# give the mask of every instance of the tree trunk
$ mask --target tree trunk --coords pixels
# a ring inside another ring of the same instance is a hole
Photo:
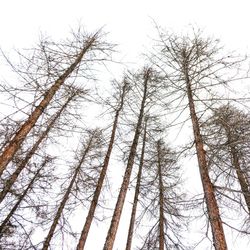
[[[249,187],[249,183],[248,185],[247,180],[243,173],[243,172],[240,165],[238,155],[235,147],[233,146],[229,143],[230,145],[230,149],[232,157],[232,163],[235,169],[237,176],[241,189],[243,195],[247,206],[249,215],[250,215],[250,193],[248,189]]]
[[[7,165],[13,158],[16,153],[30,131],[36,123],[38,119],[49,104],[55,94],[64,83],[65,81],[76,68],[80,63],[85,53],[90,49],[96,38],[95,34],[87,43],[83,48],[76,59],[55,82],[46,92],[43,99],[20,128],[17,132],[13,138],[6,147],[0,156],[0,177],[7,166]]]
[[[123,85],[121,97],[120,104],[117,110],[116,109],[115,118],[113,124],[111,135],[107,152],[105,156],[104,162],[103,165],[97,184],[92,201],[91,202],[87,217],[86,218],[84,226],[77,246],[77,250],[83,250],[86,242],[91,225],[98,202],[101,191],[106,174],[109,163],[110,158],[113,147],[119,117],[120,113],[123,108],[127,84],[124,81],[124,85]]]
[[[53,119],[51,121],[47,126],[46,130],[44,131],[36,142],[26,156],[17,167],[13,174],[12,174],[6,182],[3,189],[0,193],[0,204],[10,190],[13,184],[14,184],[22,170],[23,170],[31,158],[37,150],[42,141],[44,140],[50,131],[54,124],[60,116],[67,106],[70,101],[72,100],[75,95],[76,94],[74,94],[70,96],[65,103],[61,108],[55,115]]]
[[[161,148],[160,141],[157,142],[158,165],[158,169],[159,185],[159,250],[164,250],[164,244],[165,240],[164,233],[164,192],[162,176],[161,156]]]
[[[38,175],[39,177],[40,172],[48,162],[48,158],[46,158],[39,169],[37,171],[32,179],[22,194],[22,195],[18,197],[18,200],[4,220],[0,226],[0,239],[3,235],[2,233],[6,225],[9,221],[10,219],[16,211],[23,200],[28,192],[32,187],[34,183],[37,178]]]
[[[92,143],[93,137],[93,135],[89,140],[88,144],[86,148],[83,153],[78,165],[74,172],[74,174],[67,189],[66,193],[65,193],[58,209],[55,216],[52,224],[45,240],[43,246],[42,250],[46,250],[49,248],[50,242],[54,234],[54,232],[61,216],[64,208],[71,192],[73,186],[76,180],[78,174],[84,161],[86,156],[90,149]]]
[[[208,211],[208,214],[213,236],[214,246],[216,250],[226,250],[227,246],[221,219],[219,210],[217,202],[215,197],[214,188],[210,179],[208,170],[207,165],[206,155],[200,130],[199,122],[196,114],[195,107],[193,99],[193,95],[186,64],[184,70],[187,91],[190,113],[192,123],[196,149],[198,161],[201,180],[203,186],[204,194]]]
[[[147,93],[148,86],[148,82],[150,77],[151,70],[147,69],[144,74],[144,90],[141,104],[140,111],[137,123],[133,141],[128,159],[128,161],[120,190],[117,201],[116,205],[111,222],[110,227],[108,232],[103,250],[112,250],[120,219],[125,199],[129,183],[133,165],[139,138],[141,130],[142,121],[143,119]]]
[[[131,250],[132,244],[133,234],[134,230],[134,226],[135,222],[138,199],[140,191],[141,180],[142,170],[144,162],[145,147],[146,141],[147,126],[146,123],[148,121],[145,121],[145,126],[144,131],[142,148],[140,160],[138,173],[137,176],[137,180],[134,197],[133,204],[130,221],[129,229],[128,233],[126,246],[126,250]]]

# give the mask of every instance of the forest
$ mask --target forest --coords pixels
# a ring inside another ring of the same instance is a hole
[[[247,56],[226,49],[221,41],[197,29],[187,33],[171,32],[159,26],[155,27],[157,35],[146,50],[142,48],[139,67],[125,67],[123,74],[116,74],[116,67],[125,63],[114,60],[114,54],[119,53],[119,46],[108,39],[109,35],[102,29],[88,33],[81,25],[59,41],[44,35],[33,48],[16,50],[13,58],[1,49],[1,57],[10,70],[5,81],[0,81],[0,212],[0,250],[57,249],[95,250],[88,241],[91,233],[96,235],[91,240],[99,241],[98,233],[106,237],[100,244],[103,250],[118,249],[113,246],[119,240],[119,249],[132,250],[189,250],[193,249],[202,250],[210,249],[221,250],[232,249],[229,245],[231,241],[249,241],[250,227],[250,145],[249,80],[250,62]],[[110,79],[110,70],[115,77]],[[120,230],[122,236],[116,238]]]

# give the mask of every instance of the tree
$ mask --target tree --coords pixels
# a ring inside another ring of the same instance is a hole
[[[210,170],[214,175],[214,184],[218,193],[221,189],[228,193],[235,193],[232,198],[231,201],[235,200],[237,202],[250,214],[249,170],[248,167],[249,159],[248,155],[249,147],[249,134],[250,128],[249,123],[250,119],[249,115],[231,105],[223,105],[216,109],[215,109],[213,113],[203,125],[205,142],[208,147],[208,154],[210,163],[209,166]],[[241,196],[242,194],[244,198],[245,204],[242,204],[240,197],[238,197],[235,187],[235,182],[239,183]]]
[[[149,214],[151,220],[149,221],[156,220],[154,224],[145,237],[143,245],[140,249],[157,249],[161,250],[168,249],[185,249],[187,248],[183,242],[183,238],[181,237],[181,233],[184,226],[183,219],[181,212],[183,200],[183,194],[180,193],[180,178],[179,173],[180,167],[177,163],[177,153],[172,150],[166,145],[162,139],[154,140],[155,136],[151,140],[149,149],[146,155],[144,168],[146,173],[142,186],[143,206],[143,213]]]
[[[45,139],[48,135],[51,129],[52,129],[59,118],[65,110],[70,102],[75,99],[78,95],[82,94],[80,90],[74,90],[69,95],[65,102],[57,112],[51,118],[48,124],[46,122],[46,128],[41,134],[38,138],[34,145],[31,147],[24,158],[24,159],[20,160],[17,165],[15,170],[8,179],[9,180],[5,180],[4,186],[2,191],[0,193],[0,204],[10,190],[13,184],[14,184],[21,172],[26,166],[29,161],[36,152],[38,149],[40,145]]]
[[[202,38],[198,32],[192,36],[181,36],[168,34],[159,30],[160,36],[157,46],[150,59],[162,72],[165,76],[166,84],[168,91],[166,94],[167,103],[174,105],[181,105],[182,110],[181,113],[185,113],[186,106],[189,108],[189,117],[192,123],[194,140],[198,161],[200,175],[206,203],[209,220],[211,227],[215,249],[219,250],[227,249],[227,246],[218,205],[215,195],[215,191],[209,174],[207,158],[202,135],[200,129],[200,117],[211,108],[213,103],[217,100],[223,100],[223,97],[219,97],[212,89],[214,86],[225,87],[230,83],[236,80],[237,70],[242,60],[237,58],[232,55],[221,55],[221,48],[217,46],[218,40],[209,39]]]
[[[26,170],[25,185],[18,185],[20,190],[13,190],[12,194],[16,196],[13,202],[10,198],[5,204],[5,209],[1,209],[0,239],[1,245],[4,249],[27,249],[33,245],[32,242],[33,227],[39,225],[39,226],[47,220],[47,215],[46,210],[48,205],[45,201],[41,199],[40,194],[48,195],[48,191],[51,187],[49,183],[56,180],[53,171],[55,170],[52,166],[52,158],[46,155],[41,163],[42,164],[33,163],[28,166]],[[35,214],[34,218],[31,217]]]
[[[104,181],[108,167],[115,139],[116,132],[118,124],[118,120],[121,112],[123,109],[125,98],[129,89],[129,87],[128,83],[125,78],[122,86],[117,86],[117,91],[119,92],[115,94],[116,98],[117,98],[117,102],[114,107],[115,115],[113,124],[109,143],[108,147],[107,152],[104,159],[102,168],[96,187],[89,209],[83,229],[81,233],[81,234],[77,248],[79,250],[85,249],[84,248],[90,228],[98,202],[98,201]]]
[[[136,184],[134,196],[133,203],[130,220],[129,228],[127,237],[126,250],[131,250],[132,244],[133,235],[134,231],[134,227],[136,219],[136,213],[138,202],[140,192],[141,184],[142,173],[144,162],[145,147],[146,143],[147,129],[147,119],[146,117],[145,121],[143,137],[141,152],[140,158],[139,167],[136,179]]]
[[[114,212],[112,218],[110,226],[103,249],[106,250],[112,250],[113,246],[121,215],[128,187],[130,180],[137,148],[139,139],[141,132],[143,119],[150,109],[155,104],[154,102],[156,91],[159,87],[159,80],[155,71],[151,68],[145,68],[142,73],[134,75],[132,80],[134,81],[135,90],[138,89],[141,91],[139,93],[137,92],[140,97],[139,112],[136,117],[137,121],[136,122],[134,135],[128,158],[125,172],[116,204]]]
[[[86,159],[89,154],[95,149],[100,149],[101,143],[100,145],[101,140],[100,135],[100,130],[95,130],[93,131],[89,131],[89,134],[87,139],[80,154],[75,157],[78,159],[78,162],[71,172],[71,179],[62,198],[59,205],[48,233],[43,244],[43,248],[41,249],[45,250],[49,248],[50,242],[53,236],[61,216],[62,216],[63,210],[72,192],[74,185],[77,185],[78,179],[78,177],[81,177],[82,168],[85,162],[86,165]],[[85,168],[85,173],[83,172],[84,176],[85,175],[87,170]],[[85,179],[86,180],[81,180],[81,182],[87,180]]]
[[[0,156],[0,176],[1,176],[7,165],[13,158],[28,134],[35,125],[37,121],[50,103],[57,92],[64,85],[66,80],[74,73],[81,71],[83,63],[82,62],[84,57],[86,57],[85,64],[88,60],[91,61],[97,60],[101,58],[95,58],[97,52],[106,53],[107,50],[110,50],[111,46],[104,43],[102,44],[99,40],[100,32],[98,32],[93,35],[85,35],[79,32],[79,34],[75,34],[74,37],[75,41],[70,43],[58,44],[53,43],[53,48],[46,48],[47,43],[44,41],[42,44],[36,59],[39,61],[41,57],[44,60],[42,69],[46,68],[47,70],[46,74],[51,80],[55,77],[55,81],[50,86],[46,86],[46,88],[39,100],[35,108],[24,122],[16,133],[12,135],[12,138],[8,142]],[[39,65],[35,72],[35,73],[39,72]],[[71,55],[67,50],[71,48]],[[46,78],[46,83],[50,81]],[[57,51],[53,50],[57,48]],[[27,61],[30,62],[29,58]]]
[[[41,174],[40,173],[51,159],[48,157],[44,159],[44,161],[39,168],[38,168],[33,177],[23,192],[20,196],[19,198],[18,196],[18,200],[16,203],[12,208],[9,213],[3,221],[0,226],[0,239],[2,235],[3,237],[4,231],[5,229],[6,231],[6,227],[9,222],[11,218],[18,208],[28,192],[29,192],[37,178],[41,178]]]

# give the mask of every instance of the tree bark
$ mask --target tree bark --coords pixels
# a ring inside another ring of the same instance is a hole
[[[239,182],[241,189],[243,195],[247,206],[248,212],[250,215],[250,199],[249,184],[245,175],[244,176],[244,171],[242,171],[239,160],[239,157],[235,146],[232,140],[232,135],[230,131],[230,125],[222,119],[219,120],[222,126],[225,130],[227,139],[228,141],[231,158],[232,165],[234,168],[236,172],[237,178]]]
[[[164,196],[164,192],[162,176],[161,156],[161,148],[160,141],[158,141],[157,144],[157,150],[158,164],[158,168],[159,186],[159,250],[164,250],[164,244],[165,240],[164,233]]]
[[[76,169],[75,168],[74,174],[67,189],[66,193],[65,193],[57,211],[52,224],[45,240],[43,246],[42,250],[46,250],[49,248],[50,242],[54,234],[54,232],[61,216],[64,208],[71,192],[73,186],[75,182],[79,172],[88,152],[89,152],[92,143],[93,137],[93,135],[92,135],[88,142],[88,144],[86,148],[83,153],[81,158]]]
[[[128,233],[126,246],[126,250],[131,250],[132,244],[133,235],[135,222],[137,206],[138,202],[138,198],[140,193],[141,179],[142,174],[142,170],[144,162],[145,147],[146,141],[147,125],[147,121],[145,121],[145,125],[143,138],[143,142],[142,147],[140,160],[138,173],[137,176],[137,180],[134,197],[132,210],[130,220],[129,230]]]
[[[116,235],[121,215],[126,195],[129,183],[133,165],[139,138],[141,130],[142,121],[144,116],[144,110],[145,106],[148,87],[148,82],[150,77],[151,69],[147,69],[144,74],[144,90],[141,104],[140,111],[137,123],[133,141],[128,159],[128,161],[120,190],[115,208],[113,215],[108,233],[106,239],[103,250],[112,250]]]
[[[127,85],[125,81],[122,90],[121,99],[120,104],[117,110],[116,109],[115,118],[113,124],[111,135],[107,152],[105,156],[104,162],[103,165],[97,184],[92,201],[91,202],[87,217],[86,218],[84,226],[78,243],[77,250],[83,250],[86,242],[91,225],[98,202],[101,191],[106,174],[109,163],[110,158],[115,138],[118,121],[120,113],[123,108],[125,95],[126,91],[126,87]]]
[[[16,211],[23,200],[28,192],[32,187],[37,178],[37,177],[40,173],[40,172],[48,162],[48,158],[46,158],[39,169],[37,171],[32,179],[22,194],[18,199],[18,200],[4,220],[0,226],[0,239],[3,235],[3,233],[2,233],[6,225],[9,221],[10,219]]]
[[[216,250],[226,250],[227,246],[221,219],[219,210],[217,202],[215,196],[214,188],[210,179],[208,170],[207,165],[206,155],[200,130],[199,122],[197,117],[194,103],[192,90],[191,85],[189,78],[187,66],[186,62],[184,62],[184,72],[189,105],[191,119],[192,123],[196,149],[201,180],[203,186],[204,194],[208,211],[208,214],[213,236],[214,246]]]
[[[250,215],[250,193],[248,189],[249,189],[249,185],[245,176],[244,175],[239,162],[239,159],[236,148],[230,144],[230,142],[229,141],[231,156],[232,154],[232,163],[235,169],[237,176],[241,189],[243,195],[246,203],[249,215]]]
[[[80,63],[85,53],[89,50],[96,39],[95,34],[84,46],[80,52],[76,59],[55,82],[46,92],[43,99],[20,128],[15,135],[10,141],[0,156],[0,177],[8,164],[13,158],[16,153],[30,131],[36,123],[38,119],[49,104],[55,94],[64,83],[65,81],[70,75],[77,67]]]
[[[22,170],[23,170],[31,158],[37,150],[42,141],[45,139],[48,134],[55,123],[67,106],[72,99],[74,98],[75,94],[74,94],[70,96],[65,103],[55,115],[53,119],[51,121],[47,126],[46,130],[44,131],[36,142],[26,156],[17,167],[13,174],[12,174],[6,182],[3,189],[0,193],[0,204],[10,190],[13,184],[14,184]]]

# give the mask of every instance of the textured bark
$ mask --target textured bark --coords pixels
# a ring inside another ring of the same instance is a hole
[[[161,145],[159,140],[157,143],[157,144],[158,170],[159,188],[159,250],[164,250],[164,244],[165,240],[164,233],[164,219],[165,221],[164,214],[164,192],[162,176],[161,156]]]
[[[141,105],[138,119],[134,136],[133,140],[128,159],[128,161],[120,190],[115,208],[112,218],[111,223],[106,239],[103,250],[112,250],[116,235],[121,215],[126,195],[129,183],[133,165],[139,138],[141,130],[142,122],[144,115],[144,110],[145,106],[148,87],[148,83],[150,76],[150,69],[147,69],[144,74],[144,90]]]
[[[146,142],[147,126],[146,124],[145,124],[142,147],[140,160],[138,173],[137,175],[137,179],[134,197],[131,215],[130,220],[129,230],[128,233],[126,246],[126,250],[131,250],[132,244],[133,235],[135,222],[137,206],[138,202],[138,198],[139,198],[141,182],[142,170],[144,162],[145,146]]]
[[[14,184],[22,170],[23,170],[31,158],[35,153],[39,147],[39,146],[44,139],[45,139],[55,123],[65,109],[69,103],[73,98],[76,95],[74,94],[70,96],[65,103],[60,109],[54,116],[47,126],[46,130],[43,132],[42,133],[36,142],[27,154],[25,158],[18,164],[16,169],[6,182],[3,189],[0,193],[0,204],[10,190],[13,184]]]
[[[25,197],[26,195],[32,187],[34,183],[39,175],[41,171],[48,162],[48,158],[46,158],[39,169],[37,171],[32,179],[24,191],[18,198],[18,200],[4,220],[0,226],[0,239],[3,235],[3,231],[5,227],[18,208],[21,203]]]
[[[235,169],[237,176],[241,189],[243,195],[246,203],[249,215],[250,215],[250,199],[249,184],[247,181],[246,176],[245,178],[244,173],[241,168],[240,164],[239,159],[236,148],[234,146],[230,145],[230,151],[232,156],[232,162],[233,166]],[[230,144],[230,142],[228,143]]]
[[[111,135],[107,152],[105,156],[104,162],[103,165],[97,184],[92,201],[91,202],[87,217],[86,218],[84,226],[78,243],[77,250],[83,250],[86,242],[87,238],[91,225],[98,202],[101,191],[106,174],[108,167],[111,154],[113,147],[114,142],[118,123],[119,116],[124,104],[124,100],[126,92],[126,83],[125,81],[123,87],[121,97],[120,104],[117,110],[116,109],[115,118],[113,124]]]
[[[196,114],[192,91],[187,68],[186,62],[184,62],[184,71],[187,91],[189,106],[191,119],[192,123],[196,149],[201,180],[203,186],[204,194],[208,211],[209,220],[212,230],[214,245],[216,250],[226,250],[227,246],[221,219],[219,210],[217,202],[215,196],[214,188],[210,179],[208,170],[207,165],[206,155],[200,130],[199,122]]]
[[[70,75],[77,67],[80,63],[85,53],[90,49],[96,38],[94,35],[85,45],[74,62],[65,71],[46,92],[43,99],[20,128],[17,132],[13,138],[6,147],[0,156],[0,177],[8,164],[10,162],[30,131],[32,129],[43,112],[49,104],[55,94],[64,83],[65,81]]]
[[[230,131],[230,121],[227,122],[226,120],[221,118],[219,121],[221,125],[225,130],[228,143],[230,152],[232,165],[234,168],[236,172],[237,178],[239,182],[241,189],[243,195],[247,206],[248,212],[250,215],[250,195],[249,186],[250,186],[246,177],[243,170],[242,171],[239,159],[239,155],[233,141],[233,135]]]
[[[58,223],[61,216],[64,208],[69,197],[73,186],[75,182],[79,172],[88,152],[89,152],[92,143],[93,137],[93,135],[89,140],[86,148],[83,153],[81,158],[76,169],[75,168],[74,174],[67,189],[59,206],[55,216],[52,224],[45,240],[43,246],[42,250],[46,250],[49,248],[50,242],[53,236]]]

